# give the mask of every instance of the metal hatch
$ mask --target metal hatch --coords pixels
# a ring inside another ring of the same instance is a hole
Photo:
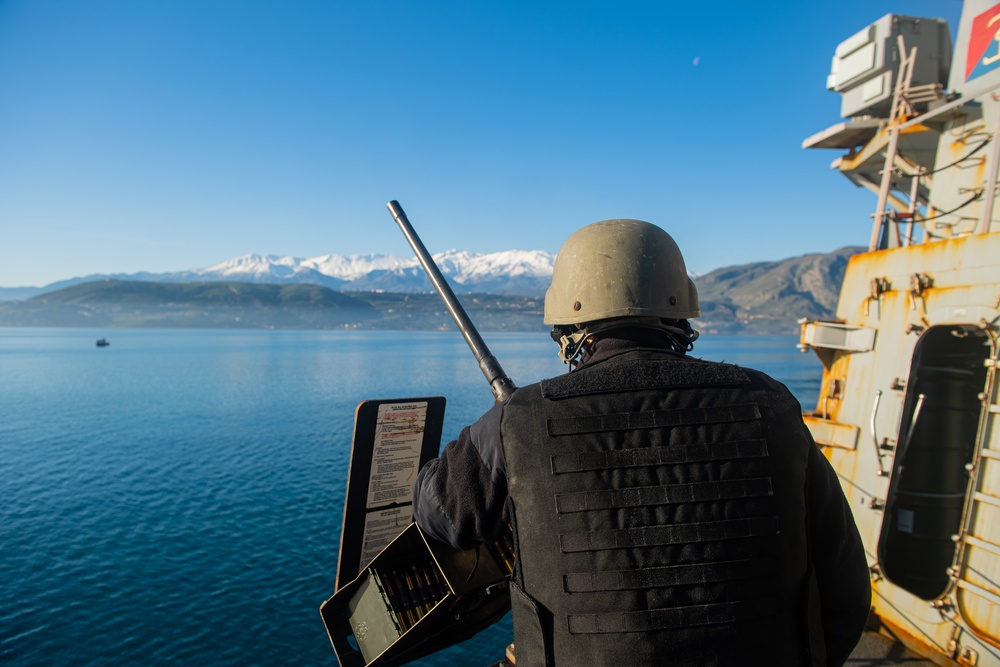
[[[930,328],[922,335],[915,348],[903,408],[898,447],[893,465],[878,549],[878,561],[885,576],[895,584],[925,600],[941,599],[952,589],[961,535],[964,531],[967,499],[976,475],[972,475],[981,445],[983,391],[992,377],[987,361],[995,357],[993,338],[982,328],[972,325],[938,325]]]

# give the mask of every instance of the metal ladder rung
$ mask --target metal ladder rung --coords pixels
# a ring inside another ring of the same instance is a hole
[[[960,578],[956,583],[959,588],[965,589],[992,602],[993,604],[1000,605],[1000,596],[979,586],[978,586]]]
[[[994,414],[1000,414],[1000,405],[993,404],[988,407],[988,412]]]
[[[977,492],[974,496],[974,500],[978,502],[982,502],[993,506],[1000,507],[1000,497],[994,496],[993,495],[981,492]]]
[[[1000,557],[1000,546],[984,540],[971,534],[966,534],[964,538],[965,542],[970,546],[981,549]]]
[[[982,457],[996,460],[1000,460],[1000,451],[995,450],[991,449],[984,449],[980,451]]]

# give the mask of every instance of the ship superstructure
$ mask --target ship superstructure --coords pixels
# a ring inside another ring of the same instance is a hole
[[[842,122],[805,140],[804,147],[839,149],[844,153],[831,165],[855,184],[870,190],[877,199],[868,251],[853,257],[848,265],[834,321],[802,321],[801,348],[814,351],[825,368],[816,412],[806,415],[806,423],[840,476],[865,543],[873,582],[873,626],[940,665],[1000,665],[1000,407],[996,377],[1000,315],[1000,213],[996,205],[1000,142],[1000,3],[970,0],[964,6],[953,52],[948,27],[942,20],[888,14],[842,43],[836,50],[827,87],[841,94]]]

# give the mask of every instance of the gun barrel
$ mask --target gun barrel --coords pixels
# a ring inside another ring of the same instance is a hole
[[[404,211],[395,199],[387,203],[390,212],[403,233],[466,341],[476,358],[481,370],[486,378],[497,401],[507,400],[516,388],[504,371],[485,343],[431,256],[410,223]]]

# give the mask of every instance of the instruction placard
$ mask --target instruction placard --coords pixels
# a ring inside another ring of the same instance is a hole
[[[366,513],[361,553],[361,562],[367,564],[390,542],[401,533],[412,520],[412,504],[398,507]]]
[[[385,506],[395,502],[411,502],[412,487],[419,469],[421,449],[427,414],[427,401],[409,403],[386,403],[379,406],[373,445],[372,462],[366,508],[371,509]]]
[[[445,401],[444,397],[422,397],[418,398],[364,401],[357,407],[341,534],[336,588],[340,588],[354,579],[380,551],[412,522],[412,488],[421,467],[438,454],[444,417]]]

